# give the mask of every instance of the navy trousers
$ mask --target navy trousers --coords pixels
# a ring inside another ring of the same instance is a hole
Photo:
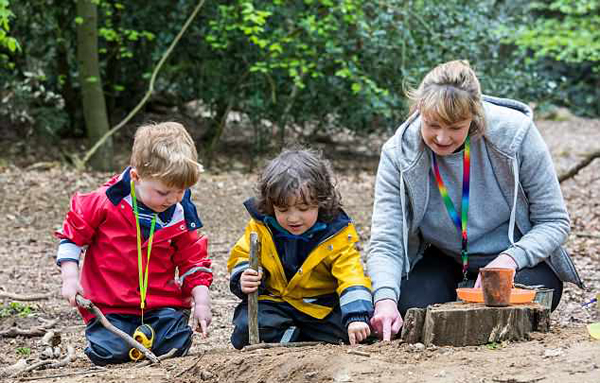
[[[349,342],[346,328],[342,323],[341,311],[338,304],[329,315],[322,319],[316,319],[296,309],[286,302],[275,302],[267,300],[260,300],[258,307],[259,336],[261,342],[270,343],[282,343],[298,341],[319,341],[336,344]],[[246,300],[237,306],[234,313],[233,323],[235,327],[231,336],[231,343],[236,349],[240,349],[249,344],[248,323],[248,306]]]
[[[174,348],[178,349],[176,356],[185,355],[191,346],[193,332],[188,324],[189,310],[185,310],[170,308],[163,308],[144,313],[144,323],[150,325],[154,330],[155,334],[154,341],[151,351],[158,356],[165,354]],[[97,318],[88,323],[85,332],[88,344],[84,352],[95,365],[102,365],[124,363],[130,361],[129,352],[131,348],[120,338],[105,328]],[[111,324],[128,334],[132,335],[137,327],[141,325],[141,316],[118,314],[109,314],[105,316]]]
[[[462,266],[450,257],[443,254],[433,246],[427,249],[422,259],[418,262],[410,273],[408,278],[403,278],[401,282],[401,294],[398,304],[399,313],[404,316],[407,310],[412,307],[423,308],[431,304],[448,302],[457,300],[456,289],[463,278],[462,271]],[[563,283],[544,261],[532,268],[524,268],[515,273],[515,283],[532,286],[539,285],[554,289],[551,311],[558,306],[562,295]],[[473,266],[469,268],[467,277],[474,284],[480,268],[485,265],[478,265],[476,259],[470,261]]]

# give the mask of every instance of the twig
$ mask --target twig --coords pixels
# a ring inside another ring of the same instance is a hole
[[[6,298],[17,301],[34,301],[47,299],[53,296],[54,294],[53,292],[24,295],[14,293],[6,292],[0,292],[0,299]]]
[[[600,239],[600,234],[597,234],[585,232],[574,232],[573,234],[578,237],[586,238],[599,239]]]
[[[500,378],[492,378],[492,381],[496,382],[505,383],[532,383],[540,381],[545,379],[545,377],[538,377],[540,378],[535,378],[523,380],[519,379],[511,378],[504,379]]]
[[[76,164],[78,168],[83,168],[87,162],[104,143],[112,135],[130,121],[146,102],[152,94],[154,90],[154,84],[159,71],[185,32],[204,4],[205,0],[200,0],[196,7],[168,48],[163,55],[152,73],[148,89],[143,98],[125,118],[101,137],[85,155],[83,159]]]
[[[6,330],[0,331],[0,337],[8,337],[6,338],[21,336],[32,337],[45,335],[48,329],[52,328],[59,320],[53,320],[49,321],[42,325],[28,329],[22,329],[16,326],[14,326]]]
[[[205,354],[204,350],[202,353],[191,366],[188,367],[183,370],[175,375],[173,376],[176,378],[177,378],[190,371],[196,367]]]
[[[372,355],[369,353],[360,351],[352,349],[351,349],[346,352],[349,354],[357,355],[360,356],[369,357]]]
[[[158,356],[158,360],[162,360],[160,361],[167,359],[172,358],[174,355],[178,350],[177,348],[172,348],[168,353]],[[147,366],[151,364],[152,363],[150,360],[146,360],[136,365],[138,366],[135,367],[139,368]]]
[[[30,377],[25,377],[18,379],[21,381],[31,381],[45,379],[50,379],[64,377],[82,375],[90,374],[107,372],[112,370],[106,368],[100,367],[97,367],[83,371],[79,371],[67,373],[51,375],[40,376]]]
[[[600,150],[587,154],[579,163],[578,162],[575,166],[565,173],[560,175],[558,178],[560,183],[566,180],[575,176],[579,171],[587,166],[595,159],[600,157]]]
[[[104,327],[118,336],[122,339],[129,345],[137,349],[145,355],[147,359],[148,359],[154,363],[160,363],[159,359],[149,350],[130,336],[121,330],[111,324],[97,307],[90,301],[84,298],[80,295],[76,295],[76,301],[79,306],[93,312],[93,313],[100,321]]]
[[[260,343],[258,316],[258,290],[248,294],[248,309],[247,316],[248,320],[249,340],[250,345]],[[254,270],[259,271],[260,244],[258,234],[254,231],[250,233],[250,244],[249,267]]]
[[[245,346],[241,351],[251,351],[259,349],[283,348],[303,347],[314,346],[322,344],[322,342],[318,342],[314,341],[315,342],[299,342],[277,343],[263,343]]]
[[[61,360],[57,362],[53,363],[48,366],[48,368],[57,368],[65,366],[70,363],[74,361],[76,358],[75,350],[73,346],[68,346],[67,349],[67,355]]]
[[[45,361],[40,361],[24,368],[24,369],[13,374],[11,377],[15,377],[21,374],[37,369],[43,366],[51,364],[53,362],[50,360],[43,360]]]

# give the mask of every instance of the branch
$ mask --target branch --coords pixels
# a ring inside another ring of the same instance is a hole
[[[174,355],[178,350],[177,348],[173,348],[168,352],[166,354],[160,355],[157,359],[161,361],[167,359],[172,358]],[[138,368],[144,367],[150,365],[152,362],[150,360],[146,360],[135,366]]]
[[[7,298],[16,301],[35,301],[40,300],[47,299],[53,296],[54,294],[53,292],[36,294],[22,295],[17,294],[8,292],[0,292],[0,299]]]
[[[104,327],[125,341],[129,345],[137,349],[145,355],[147,359],[151,360],[154,363],[159,363],[159,359],[149,350],[130,336],[110,323],[99,309],[90,301],[84,298],[80,295],[76,295],[76,301],[79,306],[84,308],[92,312],[100,321]]]
[[[154,89],[154,84],[159,71],[185,32],[204,4],[205,0],[200,0],[198,4],[190,16],[186,21],[184,25],[163,55],[152,73],[148,89],[143,98],[125,118],[118,124],[103,135],[85,155],[81,161],[74,161],[77,168],[82,169],[89,160],[103,143],[118,130],[122,128],[141,108],[146,102],[152,94]]]
[[[577,164],[571,169],[565,173],[560,175],[558,178],[560,183],[575,176],[578,172],[587,166],[595,159],[600,157],[600,150],[587,154],[578,164]]]
[[[312,341],[308,342],[300,342],[278,343],[264,343],[249,345],[244,347],[242,351],[251,351],[259,349],[282,348],[304,347],[320,345],[324,343],[321,342]]]
[[[0,331],[0,337],[7,337],[7,338],[11,337],[24,336],[29,337],[42,336],[46,334],[47,330],[53,327],[59,321],[56,319],[39,326],[28,329],[22,329],[16,326],[16,325],[6,330]]]

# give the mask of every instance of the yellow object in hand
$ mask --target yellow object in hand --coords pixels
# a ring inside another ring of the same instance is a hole
[[[140,343],[149,350],[150,350],[153,344],[154,338],[155,333],[151,326],[144,324],[135,329],[133,337],[136,341]],[[143,358],[144,354],[136,348],[132,348],[129,353],[131,360],[137,361]]]

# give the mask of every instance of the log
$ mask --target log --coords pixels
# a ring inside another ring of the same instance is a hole
[[[448,302],[448,303],[432,305],[425,309],[410,309],[406,316],[405,326],[402,330],[401,338],[408,343],[415,343],[420,342],[426,345],[434,344],[440,346],[467,346],[480,345],[492,342],[499,342],[507,340],[521,340],[528,339],[528,334],[533,331],[544,332],[550,331],[550,310],[536,303],[513,305],[506,307],[488,307],[480,303]],[[423,316],[423,321],[419,320]]]
[[[258,290],[248,295],[248,318],[249,340],[250,345],[256,344],[260,343],[258,317]],[[258,239],[258,235],[255,231],[250,234],[250,244],[249,267],[254,270],[259,271],[259,264],[260,244]]]
[[[401,338],[404,342],[412,344],[422,342],[422,333],[425,317],[426,310],[418,308],[411,308],[407,310],[407,311],[401,333]]]

